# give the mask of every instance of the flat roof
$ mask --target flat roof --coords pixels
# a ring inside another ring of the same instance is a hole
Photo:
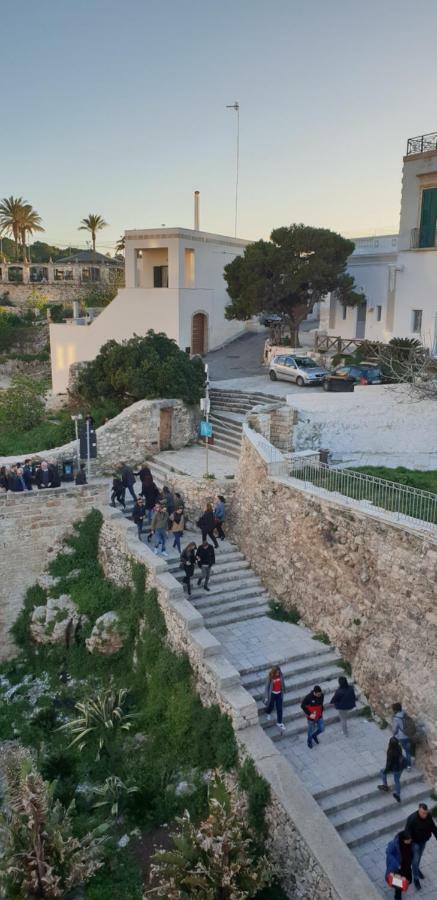
[[[156,228],[144,228],[126,229],[124,233],[127,240],[137,239],[160,238],[174,238],[185,239],[193,241],[216,242],[230,244],[237,246],[246,246],[252,242],[250,240],[198,230],[180,227],[181,226],[167,227]]]

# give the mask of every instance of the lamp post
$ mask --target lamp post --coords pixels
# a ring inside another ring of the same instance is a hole
[[[82,420],[83,417],[80,413],[75,415],[71,415],[71,419],[75,422],[75,435],[77,447],[76,449],[78,462],[78,469],[80,469],[80,443],[78,426],[78,422]]]
[[[226,108],[232,109],[236,112],[237,116],[237,128],[236,151],[236,174],[235,197],[235,237],[237,237],[238,204],[238,195],[239,173],[239,116],[240,106],[238,101],[233,102],[235,103],[226,106]]]

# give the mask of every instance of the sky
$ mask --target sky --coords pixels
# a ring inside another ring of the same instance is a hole
[[[240,102],[240,162],[238,236],[250,239],[267,238],[272,228],[297,222],[331,228],[349,237],[398,231],[402,158],[409,137],[437,130],[434,66],[437,31],[437,3],[433,0],[233,0],[73,0],[23,0],[15,4],[0,0],[1,34],[0,74],[3,98],[0,133],[0,196],[21,195],[41,214],[46,231],[40,238],[56,245],[85,246],[86,233],[77,229],[81,219],[90,212],[100,213],[110,225],[98,236],[98,250],[110,253],[124,228],[170,226],[193,227],[193,190],[200,190],[200,227],[223,235],[234,233],[236,113],[226,105]]]

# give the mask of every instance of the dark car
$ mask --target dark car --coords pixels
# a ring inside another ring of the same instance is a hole
[[[283,320],[283,316],[281,314],[265,312],[260,315],[259,318],[260,324],[264,325],[264,326],[268,327],[276,325],[280,325]]]
[[[383,383],[383,375],[381,369],[376,365],[368,363],[362,363],[358,364],[350,364],[338,366],[332,371],[328,377],[343,378],[347,380],[352,380],[357,384],[367,384],[371,385]]]

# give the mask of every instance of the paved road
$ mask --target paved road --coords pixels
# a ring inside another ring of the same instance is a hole
[[[205,360],[209,365],[210,379],[215,381],[227,379],[265,375],[266,371],[262,364],[264,344],[269,334],[269,330],[265,328],[262,332],[254,333],[249,332],[222,348],[211,352],[206,355]],[[309,347],[313,345],[313,340],[304,331],[315,327],[315,322],[307,322],[301,328],[300,340],[303,347]]]

